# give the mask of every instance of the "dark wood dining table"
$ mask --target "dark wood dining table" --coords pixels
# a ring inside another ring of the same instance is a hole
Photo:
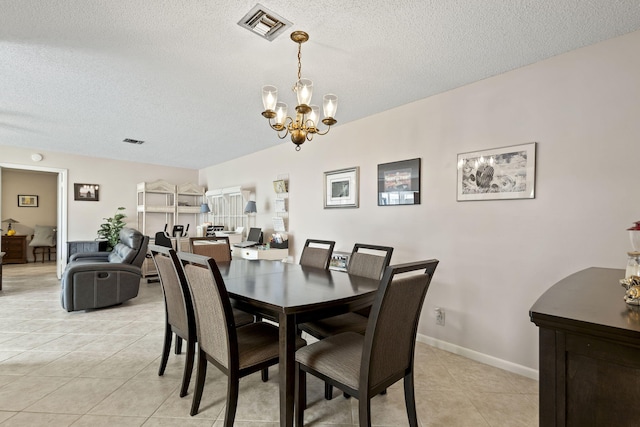
[[[344,272],[305,267],[295,264],[262,260],[235,259],[230,262],[218,264],[228,292],[235,306],[278,321],[279,327],[279,378],[280,426],[293,427],[294,392],[295,380],[295,351],[296,325],[314,319],[355,310],[371,305],[380,281],[363,277],[350,275]]]

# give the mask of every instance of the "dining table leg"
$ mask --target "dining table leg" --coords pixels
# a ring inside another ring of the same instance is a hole
[[[280,426],[287,427],[293,427],[294,398],[295,376],[295,352],[296,330],[295,315],[289,315],[282,313],[279,316],[279,378],[280,382],[279,386],[280,398]]]

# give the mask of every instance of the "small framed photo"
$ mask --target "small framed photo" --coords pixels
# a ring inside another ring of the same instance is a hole
[[[348,271],[349,258],[351,254],[346,252],[342,252],[334,251],[332,254],[330,262],[329,269],[339,271],[344,271],[344,272]]]
[[[287,184],[285,180],[275,180],[277,181],[273,181],[274,191],[279,194],[288,192],[287,191]]]
[[[378,164],[378,206],[407,205],[413,205],[420,204],[420,158],[382,164]]]
[[[18,195],[18,207],[38,207],[38,196],[36,195]]]
[[[535,195],[535,180],[536,142],[459,154],[457,164],[457,201],[493,200],[502,199],[532,199]]]
[[[99,185],[95,184],[82,184],[74,183],[74,201],[99,201]]]
[[[324,208],[358,208],[359,204],[358,186],[359,186],[359,167],[349,168],[331,171],[324,173]]]

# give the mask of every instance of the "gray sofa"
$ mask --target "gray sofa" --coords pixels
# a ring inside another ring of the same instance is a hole
[[[66,267],[61,279],[61,303],[63,308],[69,312],[73,311],[112,306],[121,303],[137,296],[142,275],[141,267],[146,256],[149,237],[132,228],[122,228],[119,237],[120,241],[111,252],[95,252],[77,253],[71,256],[70,261]]]

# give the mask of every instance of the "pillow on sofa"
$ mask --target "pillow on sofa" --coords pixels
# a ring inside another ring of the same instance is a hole
[[[29,244],[29,246],[51,246],[51,247],[56,245],[56,231],[54,226],[42,226],[36,225],[33,238]]]

